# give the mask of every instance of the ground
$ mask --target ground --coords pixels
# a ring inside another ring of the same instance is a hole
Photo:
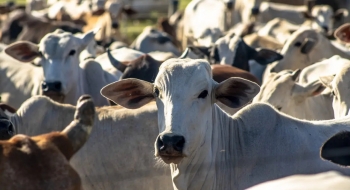
[[[132,41],[137,37],[139,33],[141,33],[144,27],[150,25],[154,25],[156,22],[158,17],[163,16],[165,15],[160,15],[155,11],[156,12],[152,13],[152,18],[143,20],[129,20],[126,25],[127,37],[128,41]],[[180,9],[183,10],[184,10],[186,6],[191,0],[180,0]],[[24,4],[26,0],[16,0],[16,2],[20,4]],[[1,2],[6,0],[0,0],[0,4],[3,3]],[[124,30],[125,32],[125,27]]]

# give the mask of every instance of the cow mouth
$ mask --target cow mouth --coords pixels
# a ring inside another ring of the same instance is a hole
[[[163,161],[163,162],[167,164],[172,164],[170,163],[176,164],[180,163],[180,161],[185,157],[182,155],[160,155],[160,157]]]
[[[65,95],[61,93],[57,92],[49,91],[45,92],[43,92],[43,95],[48,97],[54,101],[60,103],[64,103],[65,97]]]

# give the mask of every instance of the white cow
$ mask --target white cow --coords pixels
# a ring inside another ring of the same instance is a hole
[[[79,55],[81,51],[85,49],[90,42],[94,38],[95,32],[89,32],[81,37],[77,37],[61,30],[57,30],[46,35],[39,44],[35,44],[24,41],[20,41],[7,46],[4,52],[18,61],[23,62],[31,62],[38,57],[38,63],[43,68],[37,68],[7,59],[2,60],[0,66],[1,68],[0,83],[3,84],[0,93],[9,93],[6,103],[18,108],[20,104],[31,96],[41,94],[40,92],[58,101],[71,104],[74,104],[82,94],[90,94],[93,98],[96,106],[107,105],[107,101],[98,93],[99,89],[107,83],[104,77],[104,72],[99,64],[90,59],[80,64],[79,63]]]
[[[321,94],[325,88],[319,80],[317,79],[308,83],[304,83],[302,84],[298,82],[298,78],[301,71],[299,70],[294,72],[290,70],[285,70],[278,73],[272,73],[269,79],[261,86],[261,90],[259,94],[255,97],[253,102],[264,102],[269,103],[277,109],[284,113],[289,115],[300,119],[315,120],[322,120],[333,119],[334,117],[332,109],[332,98],[330,93],[326,94]]]
[[[293,70],[298,69],[302,69],[323,59],[332,57],[334,55],[338,55],[349,60],[350,56],[350,51],[344,47],[337,43],[329,40],[321,33],[309,28],[303,27],[293,33],[291,37],[285,43],[283,48],[280,53],[283,55],[283,59],[272,64],[268,66],[265,72],[264,79],[268,76],[270,72],[279,72],[286,69],[290,69]]]
[[[333,97],[333,107],[335,118],[339,118],[347,116],[349,114],[350,104],[350,98],[349,100],[350,90],[349,84],[350,80],[350,62],[348,59],[348,63],[341,68],[339,70],[336,74],[334,74],[327,76],[320,77],[320,81],[327,87],[331,90]]]
[[[302,121],[282,114],[267,104],[250,104],[238,112],[231,118],[214,104],[217,100],[231,107],[238,107],[246,104],[258,93],[260,88],[256,84],[240,78],[231,78],[218,84],[212,79],[210,64],[204,60],[170,59],[162,64],[154,84],[135,79],[128,79],[109,84],[100,91],[103,95],[121,105],[128,108],[138,108],[155,99],[158,109],[158,120],[159,134],[155,142],[155,156],[170,165],[174,189],[243,189],[262,182],[295,174],[317,173],[331,170],[335,170],[350,174],[350,169],[343,168],[321,159],[319,155],[319,150],[323,143],[332,135],[338,132],[349,128],[350,120],[341,120],[317,122]]]

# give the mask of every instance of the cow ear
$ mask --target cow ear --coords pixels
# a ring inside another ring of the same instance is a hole
[[[277,52],[272,50],[266,49],[258,49],[256,54],[253,59],[258,62],[258,63],[262,65],[266,65],[275,61],[277,61],[283,59],[283,56]]]
[[[341,41],[346,43],[350,43],[350,23],[346,23],[348,24],[345,24],[341,26],[336,30],[334,34],[335,38],[336,38]]]
[[[306,38],[302,44],[301,45],[301,53],[306,54],[308,54],[310,51],[311,53],[311,51],[316,44],[316,40],[310,38]]]
[[[40,56],[39,50],[39,46],[36,44],[30,42],[22,41],[18,41],[20,42],[16,42],[6,47],[4,51],[7,54],[13,58],[19,61],[24,62],[29,62],[33,61],[36,57]]]
[[[305,86],[301,86],[300,84],[295,84],[292,90],[292,95],[294,96],[307,97],[316,96],[323,92],[325,89],[325,88],[322,83],[318,80],[315,81],[310,83]]]
[[[215,97],[217,101],[219,101],[227,106],[231,108],[238,108],[243,106],[250,102],[259,92],[260,91],[260,87],[255,83],[248,80],[236,77],[232,77],[228,79],[218,84],[218,85],[215,89]]]
[[[61,134],[66,135],[72,146],[73,154],[77,152],[85,143],[90,135],[92,128],[94,124],[95,114],[95,107],[92,98],[88,95],[82,95],[78,100],[75,113],[74,115],[74,119],[61,133]],[[60,147],[60,145],[58,142],[58,146],[62,152],[67,157],[68,161],[72,155],[67,152],[63,152],[68,150],[67,149],[67,148]]]
[[[126,79],[119,81],[109,84],[102,88],[101,93],[103,96],[110,100],[111,100],[117,104],[129,109],[137,109],[154,100],[153,85],[153,84],[148,82],[137,79]]]
[[[321,148],[321,157],[326,160],[328,160],[334,163],[345,166],[350,166],[350,133],[349,131],[346,131],[338,133],[326,141],[322,147]]]
[[[343,18],[348,16],[349,13],[348,10],[344,9],[339,9],[334,13],[333,18],[335,20],[339,20]]]
[[[86,48],[93,39],[94,41],[94,38],[96,34],[100,29],[101,28],[95,28],[95,29],[91,31],[86,33],[80,38],[82,42],[82,43],[79,49],[80,52]]]
[[[325,76],[319,77],[320,82],[321,82],[324,87],[329,87],[327,88],[331,89],[333,88],[331,84],[334,79],[335,75],[331,75],[329,76]]]

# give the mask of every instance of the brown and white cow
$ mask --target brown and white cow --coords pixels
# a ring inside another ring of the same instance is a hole
[[[77,190],[81,189],[81,180],[77,172],[70,166],[69,161],[72,157],[84,144],[87,140],[91,131],[94,122],[95,112],[94,104],[92,100],[89,96],[83,96],[78,100],[78,104],[75,112],[74,119],[62,132],[53,132],[32,137],[24,135],[17,135],[8,140],[0,141],[0,161],[0,183],[1,189],[10,190],[28,189],[29,190],[48,189],[59,190],[57,189]]]

